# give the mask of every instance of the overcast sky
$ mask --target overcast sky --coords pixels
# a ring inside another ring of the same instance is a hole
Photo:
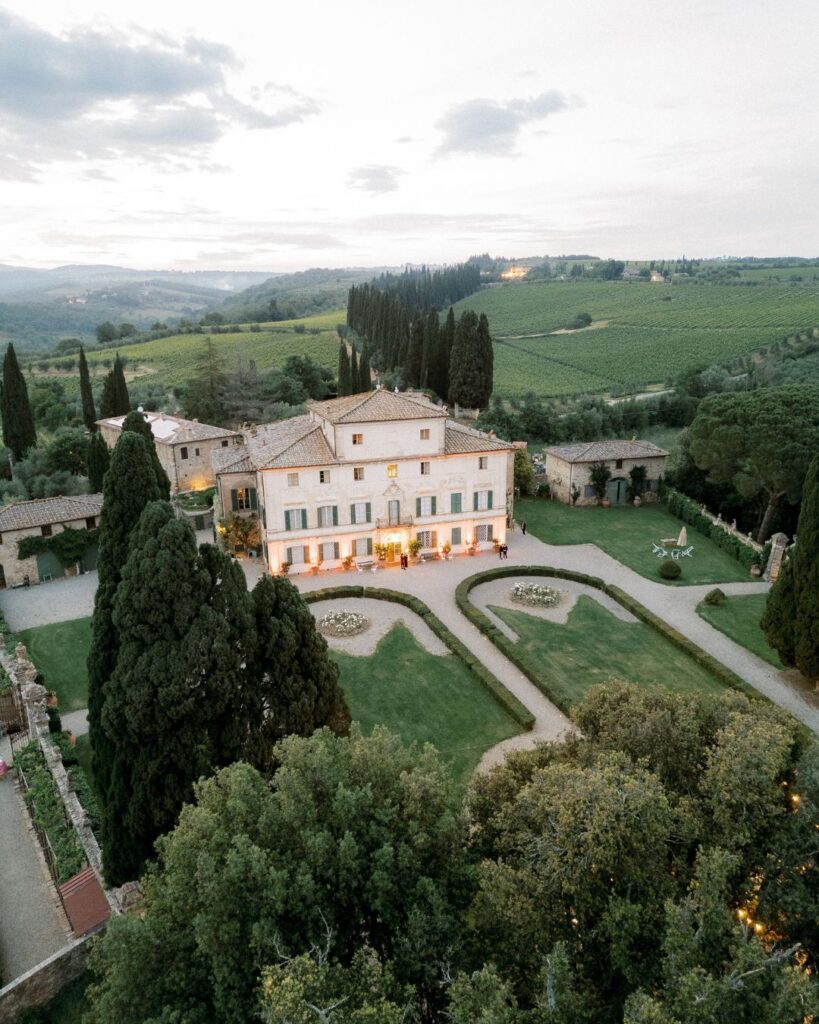
[[[819,155],[817,147],[819,4],[813,0],[721,0],[650,4],[642,0],[417,0],[412,4],[362,0],[234,1],[142,0],[137,5],[86,0],[0,0],[0,263],[40,266],[105,262],[144,268],[296,270],[311,267],[456,261],[478,252],[517,256],[582,252],[625,258],[721,255],[819,255]]]

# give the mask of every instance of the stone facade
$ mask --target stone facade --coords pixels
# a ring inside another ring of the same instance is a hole
[[[173,492],[199,491],[215,485],[213,455],[242,442],[238,432],[160,413],[149,412],[143,414],[151,428],[158,457],[170,480]],[[113,447],[120,435],[124,417],[120,416],[98,421],[99,431],[109,447]]]
[[[18,556],[18,542],[26,537],[55,535],[66,528],[78,530],[92,529],[98,527],[102,504],[102,495],[82,495],[70,498],[50,498],[14,504],[0,510],[0,587],[22,585],[27,576],[32,583],[49,578],[56,578],[95,568],[95,552],[89,552],[80,566],[63,567],[55,556],[33,556],[23,559]],[[30,522],[35,525],[19,525]]]
[[[338,568],[346,558],[367,562],[375,560],[382,545],[389,560],[397,560],[413,540],[421,541],[421,551],[437,555],[446,544],[454,554],[503,542],[513,502],[513,445],[452,422],[444,409],[417,395],[376,392],[312,405],[309,416],[251,429],[245,435],[245,452],[231,461],[230,455],[219,456],[218,486],[223,512],[259,516],[268,571],[276,574],[286,562],[293,572]]]
[[[545,451],[545,480],[548,484],[552,498],[565,504],[596,505],[598,501],[591,484],[591,472],[594,464],[600,462],[605,464],[611,472],[607,495],[612,504],[625,504],[628,499],[627,494],[631,470],[639,465],[646,468],[645,492],[642,497],[644,501],[657,501],[659,482],[664,475],[668,452],[644,442],[621,442],[611,441],[552,448]],[[574,502],[573,493],[578,493]]]

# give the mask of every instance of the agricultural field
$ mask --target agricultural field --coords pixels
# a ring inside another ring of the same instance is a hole
[[[345,321],[345,310],[340,310],[297,321],[284,321],[260,326],[262,330],[251,332],[247,328],[238,333],[211,334],[215,350],[222,359],[224,371],[230,372],[240,359],[246,362],[253,360],[260,371],[282,366],[290,355],[310,356],[316,363],[335,369],[338,353],[338,339],[335,329],[336,324]],[[207,334],[184,334],[154,340],[87,351],[87,357],[92,378],[103,378],[117,352],[127,359],[126,378],[144,383],[161,383],[166,389],[178,386],[195,376],[197,363],[201,356]],[[52,377],[63,381],[67,394],[76,393],[79,387],[78,371],[40,370],[35,363],[31,371],[34,379]],[[305,328],[303,334],[296,331],[296,326]]]
[[[750,287],[687,283],[670,285],[639,282],[536,282],[493,286],[460,302],[455,312],[468,308],[487,313],[495,343],[495,389],[501,396],[514,397],[533,391],[545,397],[602,391],[621,385],[658,384],[692,367],[718,363],[744,355],[801,330],[819,326],[819,284],[766,284]],[[592,328],[556,334],[581,311],[592,315]]]

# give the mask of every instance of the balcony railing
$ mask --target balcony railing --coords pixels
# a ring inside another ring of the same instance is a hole
[[[375,525],[377,529],[393,528],[403,526],[411,526],[413,523],[413,516],[388,516],[386,517],[378,517],[375,521]]]

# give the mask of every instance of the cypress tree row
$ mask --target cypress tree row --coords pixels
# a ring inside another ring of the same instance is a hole
[[[79,370],[82,417],[86,428],[93,434],[97,431],[96,420],[97,419],[92,390],[88,366],[83,346],[81,346],[79,356]]]
[[[357,351],[353,346],[350,361],[351,394],[357,394],[360,390],[359,383],[360,385],[359,361]]]
[[[141,411],[133,410],[126,415],[122,425],[122,431],[132,431],[140,434],[148,440],[149,444],[160,496],[164,500],[170,500],[170,480],[159,459],[150,425]]]
[[[13,344],[9,343],[3,365],[2,410],[2,427],[4,444],[12,453],[16,460],[22,460],[29,449],[36,446],[37,441],[35,424],[24,377],[20,369]]]
[[[338,384],[338,394],[340,397],[352,394],[352,386],[351,367],[346,345],[344,341],[341,341],[339,351]]]
[[[108,469],[110,461],[110,453],[106,443],[99,432],[94,432],[91,436],[88,454],[88,470],[89,488],[92,493],[101,493],[103,489],[104,476]]]
[[[811,462],[806,475],[794,549],[789,559],[784,563],[779,577],[771,589],[761,624],[769,644],[777,650],[783,662],[796,668],[809,679],[819,678],[819,454]]]
[[[93,613],[91,644],[87,661],[88,675],[88,708],[89,734],[93,752],[94,775],[98,790],[104,802],[110,777],[110,750],[101,724],[107,684],[116,664],[118,651],[118,634],[112,617],[114,600],[128,554],[130,537],[146,504],[161,498],[151,454],[152,445],[140,434],[129,431],[121,434],[111,455],[110,466],[104,478],[102,511],[100,521],[98,547],[98,582]]]
[[[449,400],[467,408],[486,408],[492,391],[493,369],[493,354],[488,322],[483,314],[479,318],[473,311],[465,311],[460,318],[455,331],[455,338],[451,353],[449,371]]]
[[[100,418],[108,418],[127,414],[130,410],[130,401],[126,384],[123,365],[118,353],[117,353],[112,369],[105,378],[103,388],[100,405]]]
[[[366,392],[372,390],[372,386],[371,371],[369,359],[366,349],[362,353],[359,366],[360,374],[360,378],[359,391]]]
[[[409,346],[405,363],[403,364],[406,383],[411,387],[416,388],[420,386],[423,360],[425,335],[424,326],[424,317],[419,315],[413,320],[410,330]]]

